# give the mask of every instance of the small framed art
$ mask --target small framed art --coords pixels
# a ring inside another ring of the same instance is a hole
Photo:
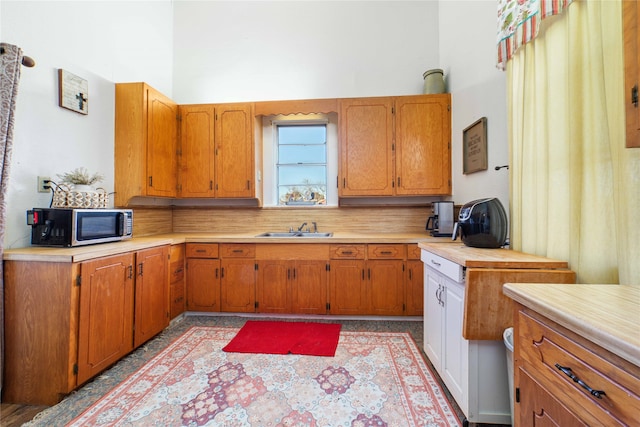
[[[484,170],[486,170],[488,162],[487,155],[487,131],[486,126],[487,120],[485,116],[478,120],[463,130],[463,173],[468,174]]]
[[[59,91],[59,106],[82,114],[88,114],[88,82],[80,77],[62,69],[58,69]]]

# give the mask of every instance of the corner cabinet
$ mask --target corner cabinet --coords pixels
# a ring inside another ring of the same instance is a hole
[[[171,100],[145,83],[120,83],[115,85],[115,181],[114,185],[115,191],[114,206],[127,206],[131,198],[136,196],[177,197],[177,176],[178,105]]]
[[[392,97],[346,99],[340,100],[340,135],[339,148],[340,158],[338,184],[340,197],[379,196],[422,196],[451,194],[451,94]]]
[[[179,196],[185,198],[250,198],[255,196],[255,162],[253,132],[253,108],[251,103],[216,105],[209,104],[197,105],[183,105],[179,106],[181,129],[180,147]]]
[[[66,395],[117,361],[168,325],[169,303],[168,246],[164,245],[134,252],[127,252],[80,262],[4,261],[5,302],[5,364],[2,402],[43,405],[55,405]]]

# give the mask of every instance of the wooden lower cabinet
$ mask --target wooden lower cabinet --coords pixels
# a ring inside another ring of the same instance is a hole
[[[185,244],[175,244],[171,246],[170,253],[170,319],[174,319],[186,310],[186,292],[185,269]]]
[[[135,310],[134,317],[135,321],[134,342],[134,348],[139,346],[160,332],[169,325],[169,277],[168,272],[169,246],[161,246],[136,252],[135,302]]]
[[[133,350],[134,290],[135,273],[134,268],[135,256],[132,252],[127,254],[108,257],[82,263],[82,281],[80,295],[77,377],[78,385],[82,384]]]
[[[258,265],[257,294],[257,311],[267,313],[326,314],[327,310],[327,262],[322,260],[297,260],[293,261],[271,260],[259,260]]]
[[[6,402],[37,405],[55,405],[66,395],[117,361],[135,348],[134,329],[139,330],[139,344],[161,330],[168,322],[168,245],[150,249],[103,257],[81,262],[4,261],[5,309],[5,346],[2,400]],[[139,314],[135,315],[137,306]]]
[[[404,314],[408,316],[421,316],[425,313],[423,309],[424,303],[424,271],[422,262],[418,260],[407,260],[407,267],[405,285],[405,310]]]
[[[256,311],[256,263],[255,259],[256,249],[256,244],[220,244],[221,270],[221,311],[226,312],[242,312],[247,313]]]
[[[193,258],[187,258],[187,278],[186,282],[187,286],[187,311],[216,312],[220,311],[220,282],[221,272],[219,259]]]
[[[514,356],[515,370],[514,385],[516,398],[514,424],[518,426],[545,425],[573,426],[586,425],[592,426],[637,425],[640,408],[640,370],[637,366],[599,346],[590,340],[559,325],[537,312],[516,303],[514,333]]]

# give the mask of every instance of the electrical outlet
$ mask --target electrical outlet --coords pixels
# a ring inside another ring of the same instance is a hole
[[[51,188],[49,182],[50,181],[50,177],[38,176],[37,179],[37,191],[40,193],[47,193],[51,191],[50,188]]]

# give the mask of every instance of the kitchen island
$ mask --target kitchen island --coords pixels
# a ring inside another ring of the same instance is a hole
[[[529,426],[534,422],[548,422],[557,425],[632,425],[637,423],[637,415],[640,411],[640,286],[628,286],[604,284],[580,284],[574,285],[548,284],[506,283],[503,288],[504,294],[516,302],[514,312],[514,389],[520,397],[514,405],[515,425]]]
[[[424,264],[424,350],[470,423],[510,424],[511,420],[505,346],[502,337],[504,329],[513,325],[513,302],[502,294],[502,284],[509,282],[550,282],[571,283],[575,282],[575,273],[568,269],[567,262],[504,249],[484,249],[468,247],[459,242],[445,245],[421,241],[421,259]]]

